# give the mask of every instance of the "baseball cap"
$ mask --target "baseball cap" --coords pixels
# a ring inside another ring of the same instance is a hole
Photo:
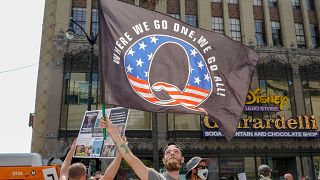
[[[203,159],[199,157],[196,156],[192,158],[187,162],[186,166],[187,172],[185,176],[187,179],[188,179],[192,170],[193,169],[197,167],[198,165]]]

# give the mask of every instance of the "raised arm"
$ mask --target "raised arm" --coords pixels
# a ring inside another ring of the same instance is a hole
[[[116,173],[117,173],[121,163],[122,157],[120,153],[117,153],[117,154],[115,158],[106,170],[103,177],[99,180],[113,180],[116,175]],[[128,143],[125,136],[123,138],[122,136],[122,140],[126,143],[127,146]]]
[[[137,176],[141,179],[143,180],[147,180],[148,178],[148,169],[131,151],[124,140],[122,139],[116,130],[111,121],[107,118],[105,122],[102,118],[99,125],[103,128],[105,127],[108,134],[110,135],[118,150],[122,156],[134,171]]]
[[[118,153],[115,158],[111,163],[107,169],[106,170],[103,176],[100,180],[113,180],[116,175],[116,173],[117,173],[121,163],[122,157],[120,153]]]
[[[65,159],[63,163],[62,164],[60,171],[60,175],[59,180],[68,180],[68,171],[71,164],[72,158],[75,151],[77,139],[76,141],[76,138],[71,146],[70,150],[69,150]]]

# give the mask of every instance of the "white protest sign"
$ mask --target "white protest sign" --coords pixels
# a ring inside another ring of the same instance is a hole
[[[58,178],[57,173],[55,168],[49,168],[41,170],[43,171],[43,175],[45,180],[58,180]]]
[[[238,176],[239,180],[247,180],[246,175],[245,173],[239,173]]]

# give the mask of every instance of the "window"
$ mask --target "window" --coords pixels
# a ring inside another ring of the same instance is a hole
[[[304,33],[303,25],[298,23],[295,23],[295,30],[297,43],[297,47],[300,48],[305,48],[306,45]]]
[[[168,116],[168,129],[169,131],[182,130],[200,130],[200,115],[190,114],[183,114],[173,113],[169,113]]]
[[[262,6],[262,0],[253,0],[253,5],[256,6]]]
[[[231,38],[236,41],[241,42],[241,35],[240,24],[240,20],[235,18],[231,18],[229,19],[230,29],[230,38]]]
[[[320,104],[318,100],[319,100],[320,96],[320,84],[319,80],[315,80],[309,79],[311,80],[305,80],[302,82],[303,88],[304,100],[306,105],[305,107],[310,109],[305,110],[310,113],[307,114],[312,114],[318,116],[316,117],[320,117],[320,113],[316,110],[320,108]]]
[[[272,35],[273,45],[276,46],[282,46],[281,35],[280,22],[276,21],[271,21]]]
[[[290,118],[296,115],[295,104],[295,100],[293,88],[293,83],[292,72],[290,64],[282,64],[278,62],[270,62],[266,63],[257,65],[257,70],[259,82],[259,88],[261,89],[261,93],[259,95],[268,97],[277,96],[284,97],[288,98],[282,100],[282,105],[277,105],[281,111],[267,112],[261,112],[257,113],[251,112],[246,112],[251,114],[252,117],[257,117],[265,119],[270,118],[276,118],[280,115],[284,115],[286,118]],[[274,105],[271,103],[269,104],[260,104],[263,106],[267,106]]]
[[[314,0],[308,0],[306,1],[307,3],[307,9],[313,11],[315,10],[315,7]]]
[[[130,109],[130,112],[128,117],[127,128],[125,129],[130,130],[151,130],[151,114],[150,112],[146,112],[132,109]]]
[[[211,2],[222,2],[222,0],[211,0]]]
[[[212,17],[212,30],[215,32],[222,34],[224,34],[224,25],[223,18],[221,17]]]
[[[300,9],[300,0],[291,0],[292,8],[295,9]]]
[[[88,102],[88,91],[89,93],[88,79],[89,73],[81,73],[71,72],[64,74],[64,108],[69,109],[66,111],[62,111],[64,112],[62,116],[67,119],[67,125],[64,123],[62,123],[60,128],[68,130],[79,130],[82,120],[84,110],[87,108]],[[91,98],[92,96],[91,102],[92,107],[96,106],[98,102],[98,73],[92,73],[92,83]]]
[[[72,19],[78,23],[79,25],[85,29],[86,25],[86,8],[72,8]],[[82,35],[84,35],[84,31],[83,33],[82,31],[76,24],[72,23],[72,25],[75,31],[75,34]]]
[[[91,31],[93,34],[94,35],[98,34],[98,13],[97,9],[92,9],[91,24]]]
[[[312,48],[316,48],[319,47],[319,37],[318,26],[313,24],[310,24],[311,37],[312,43]]]
[[[292,81],[287,81],[284,79],[270,79],[268,80],[259,80],[259,85],[262,90],[263,94],[263,95],[268,96],[276,95],[279,96],[283,96],[281,97],[287,96],[288,98],[288,99],[280,111],[276,112],[269,112],[263,113],[263,118],[274,118],[278,116],[276,115],[283,115],[287,118],[293,117],[292,116],[291,102],[290,102],[289,98],[293,98],[294,94],[290,94],[290,87],[291,89],[293,88]]]
[[[309,162],[313,162],[313,167],[315,167],[314,170],[314,172],[316,176],[314,177],[318,177],[317,176],[320,172],[320,156],[315,156],[317,155],[310,157],[313,158],[312,161]]]
[[[277,0],[268,0],[269,7],[277,7]]]
[[[67,97],[65,100],[65,104],[67,104],[86,105],[88,102],[88,96],[89,88],[88,90],[89,84],[88,85],[89,79],[89,73],[72,73],[67,76],[70,77],[66,79],[66,82],[68,82],[67,87],[68,88],[65,95]],[[97,101],[97,96],[96,92],[98,87],[98,74],[93,72],[92,77],[92,89],[91,94],[92,92],[92,98],[91,103],[96,105]]]
[[[310,62],[310,64],[306,65],[300,65],[299,70],[302,85],[303,95],[305,107],[305,114],[308,115],[314,115],[318,125],[319,125],[320,121],[320,110],[319,112],[320,106],[320,100],[319,102],[320,96],[320,86],[319,71],[318,71],[320,64],[318,61],[312,61],[314,62]]]
[[[60,130],[79,130],[85,110],[86,110],[88,106],[89,86],[89,79],[90,75],[88,67],[86,65],[89,61],[89,51],[84,51],[77,53],[66,53],[64,59],[64,67],[63,88],[62,101],[61,105],[61,109]],[[92,63],[93,63],[92,74],[92,87],[90,92],[91,100],[91,106],[92,110],[97,109],[100,101],[99,96],[100,98],[99,76],[97,67],[98,61],[98,56],[94,55]]]
[[[167,14],[170,16],[176,19],[180,19],[180,14]]]
[[[229,3],[232,4],[238,4],[239,3],[238,0],[229,0]]]
[[[256,38],[257,46],[262,46],[266,45],[266,37],[264,25],[264,21],[259,20],[255,20],[255,24]]]
[[[245,163],[245,158],[243,157],[219,157],[219,163],[218,168],[220,171],[221,176],[223,176],[230,177],[229,174],[234,173],[234,174],[238,174],[241,172],[246,172],[246,177],[247,175],[246,166],[246,164],[248,168],[249,162]],[[230,176],[232,177],[229,179],[238,179],[234,176]],[[251,179],[256,179],[255,177]],[[215,179],[219,179],[217,178],[212,178]],[[255,165],[251,165],[251,167],[253,166]]]
[[[197,27],[198,26],[197,21],[197,16],[195,15],[187,15],[185,16],[186,18],[186,23],[192,26]]]

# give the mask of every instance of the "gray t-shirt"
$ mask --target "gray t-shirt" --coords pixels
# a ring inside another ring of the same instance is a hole
[[[151,180],[176,180],[170,176],[166,173],[162,174],[158,172],[153,169],[149,168],[148,171],[148,179]]]

